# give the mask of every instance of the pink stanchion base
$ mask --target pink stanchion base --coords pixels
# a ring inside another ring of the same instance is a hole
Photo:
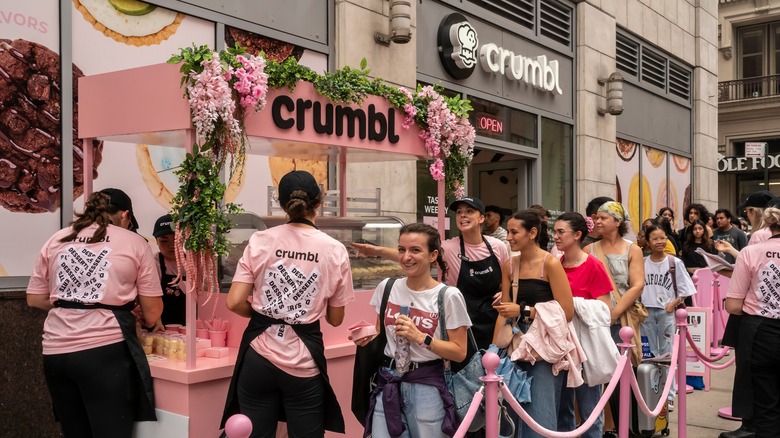
[[[686,394],[689,394],[694,392],[694,388],[690,385],[686,385]]]
[[[719,416],[726,419],[736,421],[741,421],[741,418],[733,416],[732,414],[732,410],[731,406],[727,407],[724,407],[718,410],[718,416]]]

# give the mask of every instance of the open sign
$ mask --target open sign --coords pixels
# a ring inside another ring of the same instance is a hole
[[[485,131],[499,134],[503,133],[503,128],[504,122],[500,120],[494,116],[490,114],[484,113],[476,113],[476,122],[475,124],[477,131]]]

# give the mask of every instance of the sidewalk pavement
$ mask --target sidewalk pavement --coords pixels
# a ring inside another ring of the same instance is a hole
[[[722,418],[717,415],[719,409],[731,405],[731,396],[735,366],[731,365],[726,369],[718,371],[712,370],[710,391],[697,390],[687,395],[687,438],[717,438],[721,432],[735,430],[742,424],[738,421],[733,421]],[[671,413],[670,432],[670,437],[678,437],[677,410]],[[733,351],[718,363],[722,364],[733,358]]]

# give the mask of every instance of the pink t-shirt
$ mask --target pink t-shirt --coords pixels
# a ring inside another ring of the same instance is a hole
[[[598,258],[590,254],[586,254],[587,258],[581,265],[569,268],[563,267],[569,281],[573,297],[581,297],[587,299],[596,299],[602,295],[610,293],[613,289],[612,283],[604,266]],[[565,257],[560,260],[563,262]]]
[[[283,320],[291,324],[305,324],[314,322],[326,315],[327,306],[342,307],[354,299],[351,270],[347,251],[343,244],[318,230],[286,224],[254,233],[250,239],[238,264],[233,281],[254,284],[252,308],[259,313],[269,317]],[[273,325],[251,342],[251,348],[287,373],[299,377],[310,377],[318,375],[319,371],[309,351],[291,327],[284,324]]]
[[[459,257],[460,251],[460,237],[455,237],[442,242],[442,248],[444,251],[443,257],[448,269],[445,283],[456,287],[462,261]],[[465,254],[471,261],[477,261],[486,259],[490,254],[486,245],[482,242],[477,245],[471,245],[464,242]],[[506,245],[500,240],[486,235],[485,238],[490,245],[501,266],[509,259],[509,254]]]
[[[58,231],[46,243],[36,259],[27,290],[28,294],[49,295],[51,303],[58,300],[115,305],[123,305],[134,300],[137,295],[154,297],[163,295],[150,244],[141,235],[109,224],[104,241],[87,245],[86,240],[95,233],[98,225],[93,225],[82,230],[74,241],[66,242],[58,241],[72,232],[69,228]],[[68,353],[90,349],[123,341],[123,335],[112,311],[104,309],[75,309],[55,308],[49,311],[44,324],[43,355]]]
[[[768,240],[772,235],[771,231],[768,227],[764,227],[758,230],[757,230],[752,233],[748,244],[751,245],[759,243]]]
[[[742,249],[736,261],[736,265],[729,283],[727,298],[744,299],[743,312],[753,315],[776,319],[780,319],[780,239],[769,239],[769,240],[748,246]]]

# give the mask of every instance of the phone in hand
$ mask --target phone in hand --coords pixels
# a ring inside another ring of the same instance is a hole
[[[399,313],[400,315],[409,316],[410,314],[410,307],[408,306],[403,305],[398,307],[400,307]]]

